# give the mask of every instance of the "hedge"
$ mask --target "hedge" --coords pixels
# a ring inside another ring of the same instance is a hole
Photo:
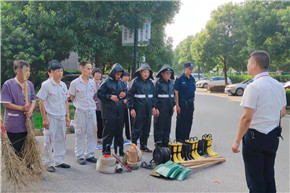
[[[252,76],[248,75],[236,75],[228,74],[228,76],[232,82],[234,85],[234,83],[238,83],[250,78],[254,78]],[[285,82],[290,81],[290,75],[269,75],[280,82]],[[203,76],[225,76],[222,74],[223,75],[217,74],[206,74]]]
[[[286,89],[286,94],[287,106],[290,106],[290,89]]]

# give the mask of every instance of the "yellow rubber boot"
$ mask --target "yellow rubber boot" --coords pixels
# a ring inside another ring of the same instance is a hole
[[[184,161],[181,155],[182,147],[182,143],[177,143],[178,148],[177,157],[180,162],[183,162]]]
[[[195,154],[198,158],[199,159],[203,159],[206,157],[199,155],[198,151],[197,153],[198,145],[198,141],[195,141],[195,151],[194,149],[195,153]]]
[[[197,155],[196,156],[195,150],[196,142],[191,140],[188,142],[192,144],[192,149],[191,156],[192,156],[194,160],[197,160],[201,158]]]
[[[172,150],[173,148],[172,157],[172,161],[176,163],[180,162],[177,156],[178,147],[177,144],[172,144]]]
[[[173,161],[174,161],[173,158],[173,147],[174,147],[172,143],[170,141],[169,145],[170,155],[170,160]]]
[[[207,151],[208,153],[211,157],[218,156],[218,153],[214,152],[211,147],[213,138],[211,137],[206,140],[208,140]]]

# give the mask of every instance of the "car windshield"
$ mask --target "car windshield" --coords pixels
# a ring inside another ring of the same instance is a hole
[[[244,81],[241,83],[244,84],[252,81],[252,79],[248,79]]]

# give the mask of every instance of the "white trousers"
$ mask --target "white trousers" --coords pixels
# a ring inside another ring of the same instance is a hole
[[[77,159],[84,158],[89,158],[94,157],[95,148],[96,144],[96,115],[95,111],[85,111],[78,109],[76,109],[74,117],[75,138],[75,155]]]
[[[56,118],[49,115],[47,115],[47,116],[49,123],[49,129],[44,129],[44,145],[43,158],[45,166],[49,167],[52,166],[56,165],[56,166],[61,164],[64,163],[64,158],[66,151],[65,139],[66,135],[66,123],[64,117]]]

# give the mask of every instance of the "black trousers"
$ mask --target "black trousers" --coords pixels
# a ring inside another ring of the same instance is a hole
[[[131,138],[131,133],[129,125],[128,109],[129,108],[125,108],[124,111],[124,118],[125,132],[126,137],[129,141]]]
[[[155,143],[158,141],[162,142],[163,147],[164,146],[168,146],[170,133],[171,127],[171,121],[172,117],[169,113],[163,112],[157,117],[154,117],[154,141]]]
[[[178,116],[177,114],[176,132],[176,140],[180,142],[185,142],[185,140],[189,139],[190,135],[193,117],[194,108],[194,104],[193,100],[180,100],[179,105],[181,109],[181,112]]]
[[[97,134],[97,138],[100,139],[102,138],[103,128],[103,124],[102,115],[101,111],[96,111],[97,123],[97,129],[98,127]]]
[[[150,131],[151,123],[151,116],[138,116],[138,111],[136,118],[132,121],[134,122],[133,126],[132,135],[132,143],[138,144],[137,143],[137,141],[140,136],[140,144],[141,148],[143,147],[147,147],[147,143]]]
[[[243,146],[242,151],[245,168],[245,172],[247,184],[250,191],[250,193],[275,193],[276,189],[274,173],[274,166],[275,162],[276,152],[278,148],[279,142],[278,134],[276,128],[269,133],[267,135],[259,132],[253,129],[249,129],[243,138]]]
[[[107,146],[111,146],[114,138],[114,145],[115,147],[119,147],[119,149],[123,149],[123,135],[122,137],[123,131],[123,118],[117,117],[112,116],[112,118],[103,120],[104,125],[103,136],[102,135],[103,141],[103,153],[107,150]]]
[[[11,142],[12,145],[14,149],[16,154],[21,157],[21,151],[24,143],[26,139],[27,133],[28,132],[24,132],[16,133],[7,132],[8,137]]]

